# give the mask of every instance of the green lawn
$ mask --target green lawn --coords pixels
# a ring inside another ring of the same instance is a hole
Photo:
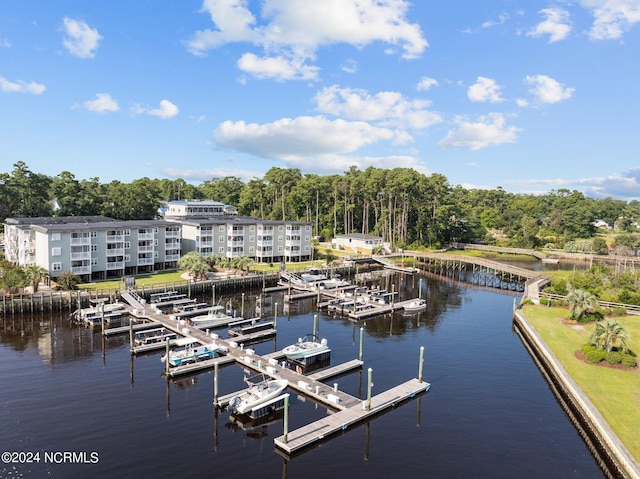
[[[633,370],[619,370],[586,363],[576,358],[574,354],[586,343],[594,327],[593,323],[589,324],[568,324],[563,321],[569,317],[567,308],[526,305],[522,309],[523,314],[540,335],[568,372],[598,409],[613,430],[637,460],[640,460],[640,406],[640,367]],[[630,347],[636,354],[640,354],[640,317],[634,316],[617,317],[627,330],[631,338]]]

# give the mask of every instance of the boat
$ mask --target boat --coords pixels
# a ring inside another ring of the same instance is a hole
[[[318,281],[317,280],[316,285],[321,289],[337,289],[347,287],[351,285],[349,281],[343,280],[337,277],[333,277]]]
[[[194,327],[201,329],[212,327],[221,324],[223,324],[235,318],[225,312],[225,307],[218,305],[209,308],[207,315],[201,315],[189,318],[190,324]]]
[[[256,408],[262,405],[266,406],[271,400],[275,399],[285,390],[289,382],[285,379],[271,379],[262,374],[248,378],[245,378],[245,382],[250,386],[248,388],[232,398],[228,405],[228,410],[235,414],[250,414]]]
[[[426,301],[423,299],[418,299],[413,301],[412,301],[407,304],[404,305],[404,309],[406,312],[413,313],[422,311],[426,309]]]
[[[300,359],[326,352],[330,352],[330,348],[328,347],[326,338],[319,341],[316,335],[312,334],[309,334],[299,339],[297,343],[288,346],[283,349],[283,353],[287,356],[288,359]]]
[[[219,347],[216,343],[212,343],[204,345],[197,345],[193,344],[194,338],[183,338],[191,341],[178,349],[169,351],[168,358],[165,354],[161,359],[162,363],[168,361],[170,366],[178,366],[203,360],[212,359]]]
[[[177,335],[175,332],[168,330],[163,327],[148,330],[136,332],[134,338],[135,346],[144,346],[161,342],[165,343],[167,339],[172,340],[177,339]]]
[[[300,275],[302,279],[307,282],[315,282],[328,279],[328,277],[320,270],[314,268]]]

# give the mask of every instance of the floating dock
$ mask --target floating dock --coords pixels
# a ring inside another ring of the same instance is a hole
[[[289,455],[293,454],[317,444],[333,435],[343,432],[367,419],[383,412],[413,398],[417,395],[430,390],[430,384],[426,382],[420,382],[415,378],[371,398],[370,406],[368,410],[364,401],[297,429],[274,439],[275,447]]]

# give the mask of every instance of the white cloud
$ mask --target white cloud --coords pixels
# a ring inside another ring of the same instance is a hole
[[[580,0],[580,4],[584,7],[592,11],[594,17],[594,21],[589,33],[590,38],[594,40],[602,40],[617,39],[621,38],[624,32],[628,30],[636,23],[640,22],[640,2],[637,0]]]
[[[304,169],[308,171],[343,171],[353,165],[364,167],[371,165],[388,168],[392,168],[400,165],[420,167],[418,160],[414,156],[392,154],[378,157],[357,154],[360,149],[382,142],[395,142],[400,134],[390,129],[377,127],[362,121],[330,120],[322,116],[304,116],[291,119],[285,118],[266,124],[227,121],[220,124],[212,134],[218,149],[239,152],[260,158],[281,161],[289,166]]]
[[[536,96],[539,101],[543,103],[556,103],[570,98],[575,90],[574,88],[565,88],[563,84],[548,76],[544,75],[534,75],[525,77],[525,83],[533,86],[529,91]]]
[[[43,93],[46,89],[45,85],[33,82],[29,83],[19,80],[12,82],[0,76],[0,90],[4,92],[11,93],[24,93],[39,94]]]
[[[426,77],[422,77],[416,87],[418,91],[426,91],[430,90],[431,87],[440,85],[436,79],[435,79],[425,76]]]
[[[93,58],[99,42],[103,37],[98,33],[97,29],[92,29],[84,21],[71,19],[66,16],[63,20],[64,24],[64,29],[66,36],[63,40],[63,44],[68,51],[75,56],[82,58]]]
[[[572,28],[570,20],[570,15],[568,11],[561,8],[547,8],[539,11],[539,13],[546,16],[545,20],[537,25],[527,33],[528,36],[537,37],[544,35],[549,35],[549,43],[557,42],[566,38],[569,34]]]
[[[272,78],[279,81],[292,80],[313,80],[317,79],[318,68],[304,64],[304,59],[298,58],[289,59],[282,56],[278,57],[267,57],[259,58],[255,55],[251,53],[245,53],[237,62],[239,69],[260,79],[268,78]]]
[[[517,98],[516,101],[517,106],[525,108],[524,107],[530,106],[529,105],[529,101],[523,98]]]
[[[506,13],[504,13],[499,15],[498,20],[491,20],[484,22],[481,26],[481,28],[490,28],[494,26],[504,24],[509,19],[509,15]]]
[[[486,102],[497,103],[505,101],[501,96],[500,91],[501,87],[496,84],[495,80],[486,77],[478,76],[475,84],[474,84],[468,88],[467,97],[474,102]]]
[[[490,146],[500,145],[506,143],[515,143],[517,139],[517,132],[521,130],[513,126],[507,126],[504,117],[501,113],[490,113],[489,115],[480,117],[474,122],[470,121],[463,117],[456,118],[457,128],[449,131],[446,137],[439,142],[438,146],[442,148],[468,148],[471,150],[478,150]]]
[[[96,95],[96,100],[85,101],[83,105],[87,110],[99,113],[119,111],[119,106],[117,102],[108,94],[100,93]]]
[[[432,104],[425,100],[408,100],[401,94],[397,92],[380,92],[371,96],[367,91],[359,89],[341,88],[335,85],[321,89],[314,98],[318,111],[355,120],[360,120],[377,123],[381,126],[416,129],[423,129],[442,121],[441,116],[426,109]]]
[[[148,114],[150,115],[159,117],[163,119],[167,119],[171,118],[175,116],[180,112],[177,106],[168,100],[164,99],[160,101],[160,107],[157,109],[148,110]]]
[[[350,59],[346,61],[341,65],[341,68],[344,72],[352,74],[357,72],[358,65],[357,61],[353,59]]]
[[[5,38],[0,40],[0,48],[11,48],[12,46],[12,45],[8,39]]]
[[[418,58],[428,45],[417,23],[409,23],[406,18],[409,5],[405,0],[324,0],[320,2],[301,2],[297,0],[263,0],[259,19],[247,8],[248,0],[204,0],[201,11],[209,13],[216,29],[196,31],[186,43],[188,50],[193,54],[202,55],[208,50],[233,42],[243,42],[252,44],[264,50],[265,54],[263,61],[280,58],[278,65],[258,63],[258,55],[245,53],[239,66],[245,65],[249,73],[257,73],[260,78],[267,78],[272,71],[276,79],[306,79],[309,73],[290,76],[282,75],[284,64],[303,66],[306,60],[314,59],[316,51],[323,46],[344,43],[360,48],[374,42],[382,42],[402,49],[402,57],[406,59]]]
[[[264,176],[265,171],[252,170],[236,168],[221,168],[199,169],[183,169],[171,167],[169,168],[160,168],[160,171],[166,175],[173,178],[181,178],[185,180],[198,181],[202,182],[212,178],[237,177],[246,182],[256,177],[260,178]]]

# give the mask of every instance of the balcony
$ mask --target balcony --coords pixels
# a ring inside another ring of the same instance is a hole
[[[72,237],[69,243],[73,246],[82,246],[87,245],[87,246],[91,245],[91,238],[88,236],[84,237]]]
[[[81,252],[73,252],[70,254],[71,260],[90,260],[91,258],[91,253],[88,251],[85,251]]]
[[[106,255],[108,256],[106,257],[115,256],[124,256],[124,248],[110,248],[112,249],[107,249]]]
[[[126,264],[122,261],[119,261],[115,262],[107,262],[106,270],[117,270],[124,269],[125,265]]]
[[[176,231],[166,230],[165,234],[165,238],[180,238],[180,231]]]
[[[154,240],[155,238],[155,237],[154,233],[138,233],[138,237],[137,235],[138,240]]]
[[[138,258],[137,265],[140,266],[153,265],[154,263],[154,258]]]
[[[71,272],[78,275],[89,274],[91,274],[91,267],[89,266],[76,266],[78,267],[73,267],[71,268]]]
[[[154,246],[138,246],[137,250],[138,250],[139,253],[150,253],[154,252]]]
[[[117,235],[107,235],[106,238],[106,242],[109,243],[120,242],[124,242],[124,235],[119,234]]]
[[[165,257],[165,261],[169,262],[170,261],[178,261],[180,258],[180,254],[166,254]]]

